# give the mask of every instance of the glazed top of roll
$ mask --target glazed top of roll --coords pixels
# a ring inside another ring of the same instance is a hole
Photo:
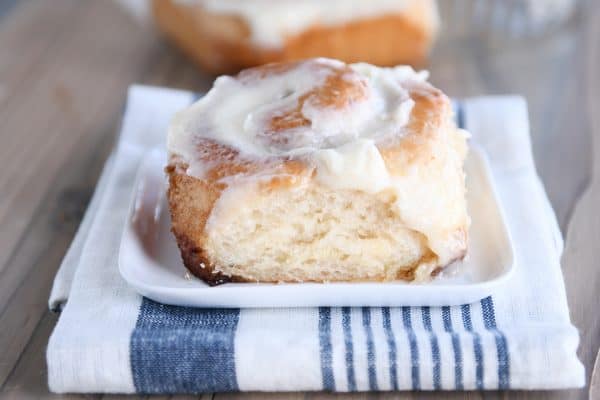
[[[427,72],[416,72],[410,67],[380,68],[364,63],[347,65],[338,61],[320,58],[294,63],[269,65],[244,71],[235,77],[223,76],[216,80],[212,89],[200,100],[174,118],[168,137],[169,152],[179,155],[188,166],[188,175],[202,178],[210,164],[203,155],[205,149],[197,144],[209,140],[230,147],[246,159],[298,158],[315,166],[317,180],[328,186],[377,192],[389,186],[389,175],[377,145],[388,145],[405,135],[415,102],[410,95],[410,90],[436,91],[426,82]]]
[[[407,6],[416,0],[305,0],[299,1],[293,0],[176,0],[184,4],[197,4],[214,13],[233,15],[242,17],[248,24],[250,28],[252,41],[266,47],[276,48],[282,45],[286,36],[297,34],[315,25],[328,26],[341,25],[359,19],[376,17],[390,13],[399,13],[405,10]]]
[[[415,72],[411,67],[380,68],[366,64],[349,64],[322,58],[296,62],[267,65],[247,70],[234,77],[224,76],[217,79],[212,89],[201,99],[175,116],[169,129],[168,142],[171,168],[195,178],[223,193],[214,208],[215,215],[236,206],[228,200],[241,198],[248,194],[281,187],[290,188],[316,184],[332,190],[358,190],[376,195],[385,202],[393,203],[406,226],[425,235],[432,250],[444,264],[451,261],[456,253],[455,248],[464,248],[465,234],[456,236],[457,226],[467,226],[463,163],[467,152],[466,133],[455,126],[450,99],[426,81],[427,72]]]

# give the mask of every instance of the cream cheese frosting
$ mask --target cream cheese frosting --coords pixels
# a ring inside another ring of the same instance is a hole
[[[205,164],[196,152],[198,140],[209,139],[237,150],[245,157],[300,157],[313,163],[317,172],[317,179],[324,184],[335,187],[377,192],[385,187],[389,180],[386,169],[376,144],[391,137],[398,137],[408,122],[414,104],[406,85],[426,85],[427,72],[415,72],[411,67],[379,68],[365,63],[348,65],[331,59],[318,59],[300,63],[289,70],[265,74],[256,69],[236,77],[224,76],[217,79],[213,87],[204,97],[187,109],[176,115],[170,127],[167,150],[181,157],[188,166],[188,175],[203,178]],[[341,79],[326,92],[328,79]],[[273,126],[275,120],[277,125],[286,124],[291,126]],[[335,92],[346,88],[344,94]]]
[[[251,33],[250,39],[255,43],[265,47],[278,48],[282,46],[286,37],[300,33],[314,25],[327,26],[341,25],[357,19],[369,18],[392,13],[401,13],[412,0],[284,0],[177,0],[183,3],[199,4],[213,13],[227,14],[240,16],[248,23]]]

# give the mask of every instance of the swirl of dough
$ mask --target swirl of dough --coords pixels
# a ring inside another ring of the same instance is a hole
[[[188,165],[190,175],[202,175],[203,169],[196,164],[207,162],[198,151],[198,143],[208,140],[228,147],[241,156],[252,159],[271,157],[300,157],[312,159],[316,166],[351,165],[357,160],[373,156],[376,144],[391,137],[398,137],[408,122],[414,103],[409,94],[409,88],[426,85],[427,72],[416,73],[411,67],[379,68],[366,64],[346,64],[335,60],[320,58],[297,62],[268,65],[247,70],[234,77],[228,76],[219,77],[210,91],[196,103],[176,116],[169,132],[168,147],[171,152],[180,155]]]

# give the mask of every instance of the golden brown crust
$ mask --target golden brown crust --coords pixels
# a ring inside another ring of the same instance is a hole
[[[183,262],[187,269],[195,276],[201,279],[210,285],[213,286],[234,281],[232,277],[228,277],[219,272],[215,271],[214,264],[211,263],[208,258],[205,251],[200,247],[191,239],[183,233],[179,233],[173,228],[173,232],[176,238],[178,246],[180,250]]]
[[[358,84],[344,79],[344,75],[352,72],[351,68],[346,65],[343,68],[326,65],[313,65],[314,68],[330,69],[331,73],[322,84],[304,94],[299,98],[295,108],[286,113],[279,113],[272,118],[269,122],[268,130],[265,132],[271,141],[280,144],[285,144],[287,136],[277,134],[296,128],[304,126],[309,126],[311,122],[303,115],[302,110],[305,103],[311,103],[319,107],[329,107],[333,109],[342,109],[357,101],[367,97],[366,85],[361,82]],[[299,63],[276,64],[274,65],[283,65],[292,68]],[[247,71],[257,70],[261,71],[266,67],[258,67]],[[269,70],[269,66],[274,64],[267,64],[266,68]]]
[[[204,69],[215,74],[235,72],[245,68],[268,63],[296,60],[319,56],[339,59],[348,62],[366,62],[383,66],[390,66],[400,64],[422,65],[429,52],[435,32],[434,22],[430,18],[432,3],[428,1],[412,1],[404,13],[387,15],[379,17],[355,21],[341,26],[330,27],[314,26],[300,34],[287,38],[282,48],[276,50],[263,48],[254,44],[249,40],[250,30],[246,22],[238,16],[211,13],[196,5],[179,4],[174,0],[153,0],[153,12],[158,26]]]

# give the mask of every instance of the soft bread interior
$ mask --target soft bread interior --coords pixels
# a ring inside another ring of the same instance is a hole
[[[225,193],[211,214],[206,227],[207,235],[206,250],[217,271],[226,275],[239,276],[252,281],[351,281],[413,279],[417,267],[431,268],[435,258],[428,248],[426,239],[422,234],[406,228],[398,214],[394,212],[393,198],[384,194],[374,195],[352,190],[329,190],[318,185],[309,185],[305,187],[282,190],[273,190],[269,193],[253,196],[243,189],[231,189],[231,193]],[[236,203],[230,205],[228,199]],[[245,200],[241,205],[240,198]]]

